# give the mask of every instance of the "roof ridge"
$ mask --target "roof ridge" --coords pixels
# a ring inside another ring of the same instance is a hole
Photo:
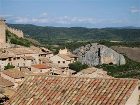
[[[112,78],[98,77],[93,77],[95,78],[88,77],[74,76],[70,76],[56,75],[48,75],[44,74],[38,75],[40,74],[36,75],[38,74],[27,74],[26,77],[33,76],[41,76],[52,77],[56,77],[61,78],[59,77],[64,78],[77,78],[90,79],[100,79],[113,80],[132,80],[139,81],[139,79],[127,78]]]

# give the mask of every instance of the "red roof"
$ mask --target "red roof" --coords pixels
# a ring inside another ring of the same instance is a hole
[[[44,64],[35,64],[37,65],[32,65],[32,67],[40,69],[47,69],[51,68],[51,67]]]
[[[67,77],[55,76],[37,75],[33,75],[31,76],[27,76],[25,80],[14,96],[5,104],[8,105],[125,105],[125,104],[134,91],[138,85],[138,80],[130,79],[114,79],[93,78],[73,77]]]

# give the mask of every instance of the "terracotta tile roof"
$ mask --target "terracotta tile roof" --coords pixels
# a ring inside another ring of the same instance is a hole
[[[43,57],[41,57],[38,59],[44,63],[52,63],[49,58]]]
[[[15,57],[15,55],[8,52],[0,52],[0,59],[12,57]]]
[[[97,77],[100,78],[114,78],[106,74],[108,73],[102,69],[94,68],[96,67],[92,67],[90,68],[84,69],[79,72],[76,74],[74,75],[79,76],[87,77],[94,78],[96,77],[97,79]]]
[[[47,69],[52,68],[50,66],[43,64],[35,64],[37,65],[32,65],[32,67],[39,69]]]
[[[47,53],[50,54],[53,52],[48,49],[43,47],[41,47],[42,50]]]
[[[63,54],[59,54],[57,55],[64,59],[68,61],[73,59],[67,55]]]
[[[17,79],[25,77],[25,76],[24,72],[21,71],[16,68],[12,69],[4,70],[1,72],[15,79]]]
[[[71,53],[69,53],[68,56],[72,58],[78,58],[78,56]]]
[[[23,56],[22,58],[26,60],[35,60],[35,58],[31,56]]]
[[[126,102],[138,84],[138,80],[128,79],[114,79],[88,78],[69,77],[53,76],[44,76],[40,75],[34,76],[27,76],[25,80],[16,93],[6,104],[7,105],[125,105]]]
[[[0,87],[7,87],[14,86],[14,84],[10,81],[6,79],[5,79],[2,77],[0,77]]]
[[[17,55],[28,54],[36,54],[36,52],[30,48],[23,47],[19,48],[10,48],[6,50]]]
[[[72,60],[72,58],[77,58],[77,56],[71,53],[67,53],[69,54],[58,54],[58,56],[60,56],[62,58],[66,60]]]

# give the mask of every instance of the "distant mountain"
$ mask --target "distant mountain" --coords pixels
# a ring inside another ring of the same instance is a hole
[[[128,26],[124,27],[108,27],[106,28],[118,29],[140,29],[140,27]]]
[[[7,24],[11,27],[15,27],[15,28],[23,30],[27,37],[29,35],[31,37],[38,40],[39,42],[46,43],[54,43],[52,44],[60,43],[65,41],[69,41],[74,40],[74,41],[85,40],[83,41],[90,40],[110,40],[127,41],[140,41],[140,29],[137,27],[130,27],[132,26],[126,27],[121,27],[123,28],[116,27],[97,29],[99,28],[93,28],[75,27],[56,27],[42,26],[38,26],[30,24]]]

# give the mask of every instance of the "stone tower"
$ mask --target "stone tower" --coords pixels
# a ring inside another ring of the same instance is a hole
[[[6,27],[5,20],[1,18],[0,19],[0,42],[1,44],[5,44],[6,42]]]

